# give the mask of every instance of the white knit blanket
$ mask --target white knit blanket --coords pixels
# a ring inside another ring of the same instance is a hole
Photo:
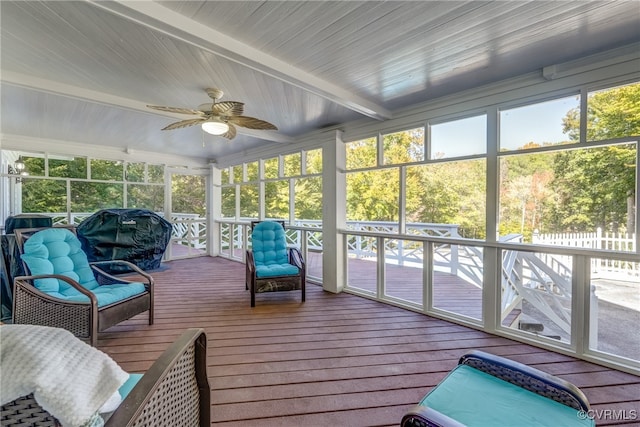
[[[98,411],[117,391],[120,386],[127,380],[128,376],[108,355],[74,337],[69,331],[56,328],[28,325],[1,325],[0,332],[0,403],[3,405],[20,397],[33,393],[36,400],[43,408],[60,421],[63,426],[77,426],[90,425],[95,422]]]

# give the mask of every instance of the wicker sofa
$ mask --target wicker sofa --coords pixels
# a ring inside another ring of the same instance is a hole
[[[202,329],[189,329],[182,334],[153,364],[146,373],[142,375],[114,412],[106,416],[106,426],[113,427],[146,426],[151,427],[210,426],[210,388],[208,383],[206,365],[206,336]],[[9,402],[1,407],[0,426],[60,426],[58,420],[40,406],[32,394]]]

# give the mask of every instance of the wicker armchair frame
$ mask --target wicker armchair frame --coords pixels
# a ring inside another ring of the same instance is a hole
[[[23,262],[26,275],[14,278],[12,322],[18,324],[31,324],[63,328],[68,330],[78,337],[89,341],[92,346],[97,346],[98,333],[145,311],[149,312],[149,326],[154,323],[154,282],[152,276],[130,262],[119,260],[90,263],[96,281],[102,286],[113,284],[124,284],[133,282],[109,274],[100,269],[100,265],[123,265],[142,277],[146,292],[99,308],[95,295],[71,278],[60,275],[31,275],[28,266]],[[89,298],[89,302],[73,302],[54,297],[35,288],[33,281],[42,278],[55,278],[64,281]],[[44,228],[14,229],[20,254],[23,254],[23,247],[28,238]],[[75,235],[75,227],[64,227],[72,231]]]
[[[255,262],[252,250],[246,250],[246,270],[245,289],[250,290],[251,298],[251,307],[255,307],[256,294],[266,292],[271,292],[301,290],[301,301],[305,303],[306,295],[306,263],[299,249],[295,247],[288,247],[288,259],[289,263],[297,267],[300,273],[295,276],[274,276],[262,278],[257,278]],[[259,221],[251,222],[252,230]],[[284,229],[284,221],[277,221]]]
[[[114,412],[106,420],[105,427],[147,427],[170,426],[183,427],[210,426],[210,388],[207,376],[206,353],[207,343],[205,334],[202,329],[189,329],[180,336],[153,364]],[[0,425],[41,426],[59,427],[60,423],[36,402],[32,395],[17,399],[1,407]]]

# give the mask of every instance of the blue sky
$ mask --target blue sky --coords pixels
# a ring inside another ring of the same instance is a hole
[[[562,119],[570,109],[579,106],[579,100],[577,96],[572,96],[508,110],[503,110],[500,114],[500,132],[501,148],[511,150],[516,149],[531,141],[538,143],[559,143],[569,139],[562,131]],[[437,152],[444,153],[444,157],[451,157],[484,153],[486,149],[486,120],[484,115],[431,126],[432,148],[433,157]]]

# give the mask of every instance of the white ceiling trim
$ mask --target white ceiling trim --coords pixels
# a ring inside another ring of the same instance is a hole
[[[154,164],[164,164],[171,166],[205,167],[209,164],[206,159],[147,151],[135,149],[125,149],[114,147],[88,144],[78,141],[64,141],[53,139],[48,139],[0,133],[0,147],[4,150],[12,150],[25,152],[42,153],[61,155],[84,156],[92,158],[108,160],[117,160],[133,162],[146,162]]]
[[[285,82],[308,91],[364,115],[380,120],[391,119],[393,114],[383,107],[356,95],[347,90],[256,49],[163,6],[153,1],[143,1],[135,2],[118,0],[109,2],[90,2],[91,4],[175,38]]]
[[[173,114],[158,111],[158,113],[152,112],[147,108],[145,103],[131,99],[112,95],[106,93],[83,88],[23,74],[9,71],[3,71],[1,77],[1,81],[7,84],[62,96],[74,99],[80,99],[95,103],[152,114],[167,116],[174,118],[183,116],[171,115]]]
[[[8,84],[58,95],[74,99],[79,99],[103,105],[115,106],[119,108],[137,111],[152,115],[159,115],[181,120],[185,117],[182,115],[161,111],[151,111],[144,102],[70,85],[36,77],[8,71],[3,71],[1,81]],[[288,144],[295,142],[295,139],[286,135],[270,131],[259,131],[241,128],[237,128],[237,133],[243,135],[273,142],[284,143]]]

